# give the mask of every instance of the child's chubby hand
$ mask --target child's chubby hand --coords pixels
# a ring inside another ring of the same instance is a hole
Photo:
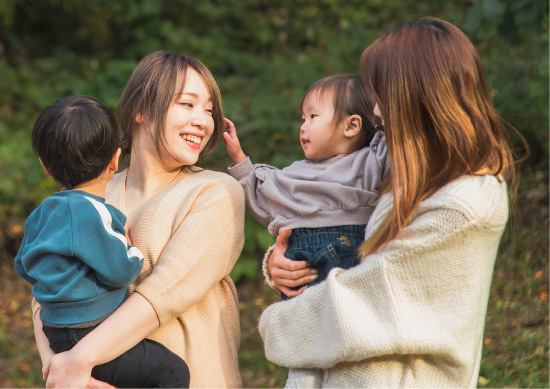
[[[227,129],[223,134],[224,141],[226,145],[227,152],[229,156],[232,160],[234,165],[235,165],[243,161],[247,158],[242,149],[237,135],[235,126],[231,120],[224,118]]]
[[[126,232],[126,236],[127,244],[128,244],[132,245],[131,238],[130,239],[129,225],[127,221],[126,222],[124,228]]]

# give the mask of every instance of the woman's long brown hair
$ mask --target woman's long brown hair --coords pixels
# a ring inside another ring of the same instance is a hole
[[[511,151],[504,134],[504,124],[494,108],[487,86],[481,61],[474,47],[467,37],[456,27],[440,19],[428,18],[408,23],[385,34],[370,45],[363,53],[361,60],[362,77],[366,87],[373,93],[381,111],[384,122],[386,140],[391,163],[391,173],[382,190],[393,194],[393,205],[369,240],[363,243],[360,250],[361,258],[376,251],[387,242],[401,235],[403,229],[409,222],[419,203],[450,182],[462,176],[481,172],[513,180],[513,161]]]

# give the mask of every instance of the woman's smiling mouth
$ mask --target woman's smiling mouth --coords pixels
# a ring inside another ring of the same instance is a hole
[[[196,150],[200,150],[203,136],[199,136],[190,134],[183,134],[179,136],[185,141],[185,142],[188,146]]]
[[[193,135],[183,134],[181,137],[185,140],[196,144],[200,144],[201,142],[201,137],[198,137]]]

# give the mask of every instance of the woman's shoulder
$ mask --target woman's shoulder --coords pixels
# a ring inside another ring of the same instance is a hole
[[[447,208],[451,208],[459,211],[465,214],[468,218],[477,220],[484,224],[491,225],[500,225],[506,223],[508,216],[508,194],[507,185],[505,181],[497,177],[489,175],[478,176],[472,175],[459,178],[453,181],[442,188],[428,199],[423,202],[425,206]]]
[[[236,185],[240,187],[240,185],[237,180],[230,175],[224,172],[217,171],[209,169],[204,169],[194,168],[187,173],[187,177],[197,180],[199,182],[211,183],[219,185],[226,185],[231,186]]]
[[[113,204],[117,204],[114,206],[120,206],[120,204],[124,202],[124,189],[127,169],[124,169],[113,176],[108,182],[106,188],[105,197],[107,202]]]
[[[182,188],[187,188],[184,190],[189,190],[189,186],[193,186],[198,190],[202,192],[206,191],[209,192],[217,192],[221,195],[224,194],[228,194],[233,197],[235,196],[244,198],[244,191],[238,181],[227,173],[206,169],[194,170],[190,171],[182,177],[178,186]]]
[[[127,170],[127,168],[121,171],[117,172],[111,179],[106,186],[111,187],[115,187],[120,185],[124,183],[125,181],[126,174]]]

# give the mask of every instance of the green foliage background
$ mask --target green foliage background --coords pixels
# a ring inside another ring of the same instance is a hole
[[[359,58],[365,47],[384,32],[405,22],[424,16],[435,16],[451,22],[464,30],[478,49],[484,63],[497,110],[528,140],[532,154],[525,166],[538,174],[535,181],[547,189],[548,173],[548,67],[548,2],[544,0],[461,0],[455,1],[419,0],[224,0],[163,0],[2,0],[0,6],[0,245],[0,263],[11,261],[22,236],[21,228],[27,215],[57,187],[43,172],[29,144],[32,126],[41,109],[69,94],[85,94],[99,99],[114,111],[125,84],[139,59],[152,51],[161,49],[188,54],[198,58],[210,68],[222,91],[225,114],[235,122],[244,150],[255,161],[282,167],[303,156],[298,141],[301,98],[308,86],[322,77],[337,73],[359,73]],[[247,218],[245,248],[233,274],[235,281],[257,277],[260,257],[273,239],[264,228]],[[223,171],[229,163],[223,145],[207,161],[210,167]]]
[[[300,101],[309,84],[327,75],[346,72],[359,74],[359,56],[367,45],[384,32],[406,21],[425,16],[436,16],[447,20],[465,30],[478,49],[484,62],[496,105],[503,117],[515,126],[530,142],[533,162],[540,169],[548,167],[548,3],[543,0],[491,0],[444,2],[439,1],[393,0],[344,1],[330,0],[228,0],[224,1],[152,0],[95,0],[5,0],[0,3],[0,209],[0,241],[10,250],[19,236],[19,229],[28,213],[56,187],[42,172],[30,145],[30,131],[40,109],[69,94],[85,94],[98,98],[114,111],[123,88],[138,60],[153,50],[162,49],[185,53],[201,59],[212,71],[222,90],[226,115],[236,123],[244,150],[252,159],[282,167],[299,158],[303,158],[297,136],[300,123]],[[256,274],[258,253],[272,241],[265,230],[247,220],[247,245],[234,277]],[[208,161],[213,168],[223,170],[229,162],[222,145]]]

